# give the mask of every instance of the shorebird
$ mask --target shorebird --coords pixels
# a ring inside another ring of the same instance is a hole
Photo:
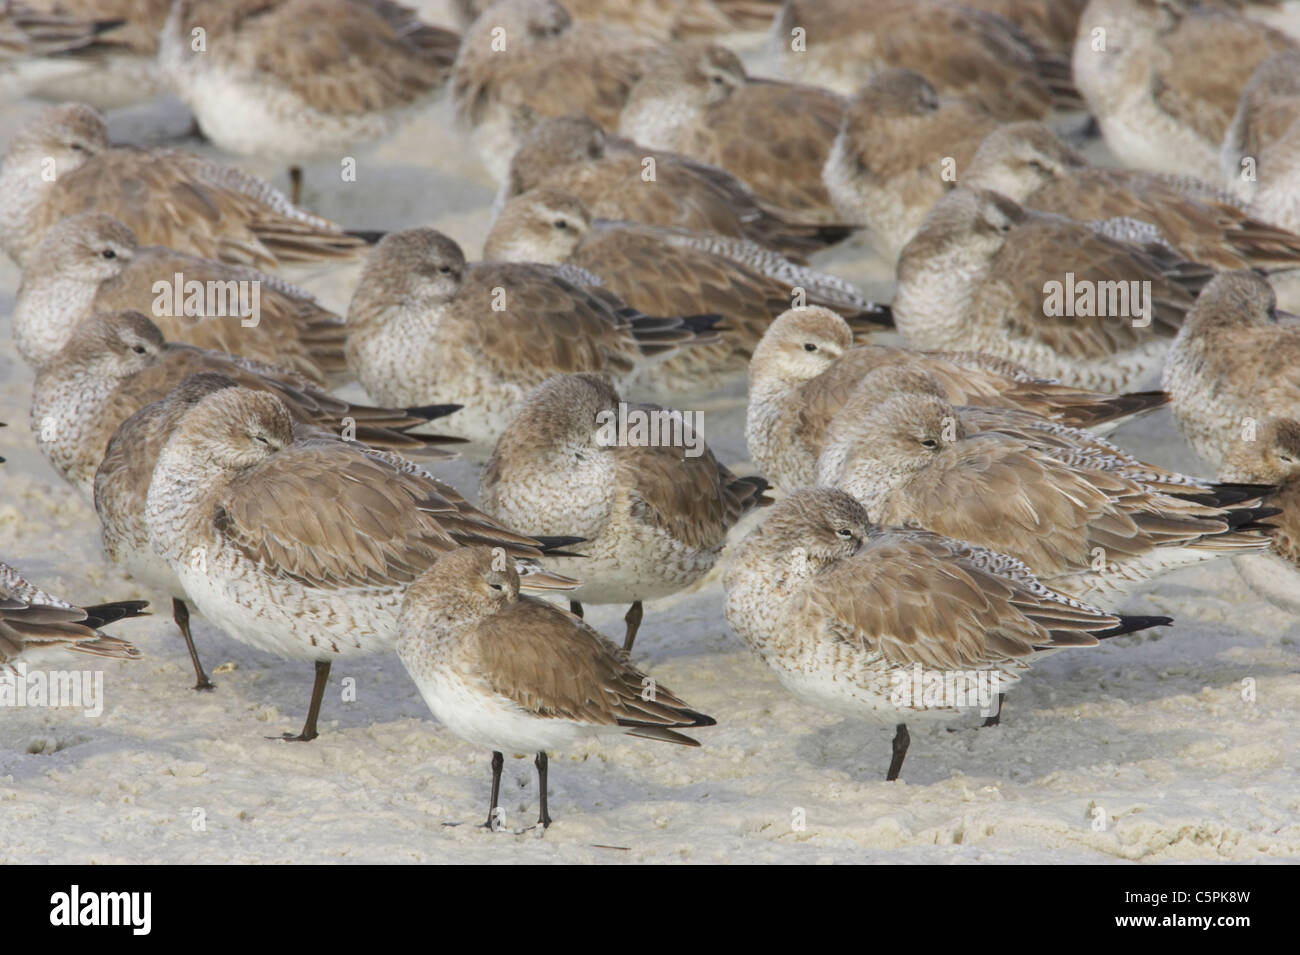
[[[1300,151],[1300,52],[1290,51],[1274,55],[1260,65],[1242,91],[1238,106],[1220,152],[1221,174],[1229,189],[1242,200],[1250,202],[1258,214],[1293,231],[1300,231],[1300,189],[1295,186],[1300,173],[1296,158]]]
[[[980,350],[1006,358],[1077,387],[1116,391],[1127,389],[1154,373],[1209,270],[1182,258],[1156,242],[1140,243],[1113,238],[1089,225],[1023,208],[999,193],[959,187],[938,202],[902,252],[897,269],[898,285],[892,308],[896,324],[908,343],[918,347]]]
[[[313,159],[338,159],[393,134],[403,122],[428,106],[446,81],[459,46],[457,33],[422,23],[411,9],[389,0],[176,0],[160,36],[159,59],[181,99],[191,108],[203,133],[216,145],[232,153],[290,163],[291,202],[299,203],[302,177],[300,164]],[[196,48],[195,30],[202,30],[202,46]]]
[[[310,707],[301,733],[284,739],[304,742],[317,737],[317,719],[333,659],[393,648],[397,637],[397,618],[403,590],[440,556],[459,547],[480,544],[498,549],[502,561],[536,561],[546,549],[576,542],[574,537],[548,541],[514,533],[464,502],[461,496],[423,471],[336,436],[296,434],[290,413],[275,395],[236,387],[209,393],[183,414],[159,453],[146,497],[145,523],[151,547],[169,563],[190,603],[235,639],[288,659],[313,661],[316,674]],[[527,576],[527,585],[541,589],[566,589],[575,582],[539,570]]]
[[[542,600],[520,595],[520,576],[485,547],[469,547],[443,556],[406,590],[399,620],[398,655],[436,719],[457,737],[492,750],[492,789],[486,829],[500,829],[499,788],[505,753],[535,752],[539,786],[539,826],[550,826],[547,795],[548,751],[576,746],[588,740],[626,735],[692,746],[700,744],[677,730],[715,725],[715,720],[697,711],[627,661],[627,655],[576,616]]]
[[[1163,384],[1171,396],[1171,406],[1180,430],[1198,455],[1215,468],[1221,465],[1230,447],[1242,436],[1252,436],[1264,419],[1300,417],[1300,318],[1278,310],[1272,288],[1266,279],[1248,270],[1217,275],[1200,294],[1171,347],[1164,370]]]
[[[800,490],[771,507],[766,520],[739,545],[724,577],[727,622],[797,698],[827,711],[897,726],[887,780],[897,779],[910,741],[907,722],[949,720],[989,702],[990,695],[973,692],[980,681],[994,696],[1017,682],[1039,653],[1066,647],[1095,646],[1100,639],[1170,623],[1167,617],[1111,615],[1049,589],[1015,558],[927,531],[874,525],[861,505],[842,490],[819,488]],[[913,694],[914,685],[935,678],[960,677],[966,693]]]
[[[648,404],[627,404],[607,380],[591,373],[552,377],[531,393],[501,437],[480,478],[480,507],[504,524],[533,535],[576,534],[584,538],[580,557],[547,562],[555,571],[580,578],[583,583],[569,595],[573,612],[581,616],[582,603],[630,603],[623,650],[631,651],[643,614],[642,602],[680,591],[701,579],[715,565],[731,528],[750,510],[771,501],[762,495],[768,483],[760,477],[737,477],[719,463],[685,415]]]
[[[170,7],[170,0],[13,0],[0,5],[0,87],[19,95],[37,96],[51,101],[76,101],[104,110],[134,105],[160,94],[166,87],[156,63],[158,36]]]
[[[723,318],[720,343],[684,351],[647,371],[644,378],[658,394],[674,396],[708,390],[743,372],[759,339],[774,317],[799,302],[829,306],[861,326],[886,325],[891,321],[888,308],[871,302],[848,281],[794,263],[775,252],[745,240],[630,222],[594,220],[582,202],[570,194],[548,189],[526,193],[511,200],[502,210],[485,243],[485,257],[518,262],[540,262],[575,267],[597,277],[602,287],[644,313],[660,315],[718,314]]]
[[[10,565],[0,562],[0,675],[20,664],[40,666],[54,662],[65,663],[64,652],[71,651],[101,658],[136,659],[140,657],[138,649],[125,640],[102,633],[99,628],[117,620],[141,615],[148,604],[144,601],[126,601],[86,606],[76,606],[38,589],[25,579]]]
[[[452,75],[451,90],[460,124],[469,129],[483,163],[498,183],[506,178],[509,160],[532,119],[576,113],[585,115],[604,128],[612,130],[635,82],[661,54],[661,45],[643,36],[599,23],[575,21],[556,0],[502,0],[486,9],[465,33]]]
[[[1276,509],[1280,512],[1269,519],[1270,553],[1245,555],[1235,558],[1234,562],[1242,578],[1258,593],[1280,608],[1300,616],[1300,421],[1288,418],[1270,418],[1261,423],[1256,432],[1248,437],[1240,436],[1228,449],[1220,473],[1222,480],[1272,484],[1276,490],[1262,498],[1265,505]]]
[[[848,237],[852,227],[819,223],[816,218],[779,207],[756,196],[743,182],[722,168],[671,151],[651,149],[631,141],[606,134],[594,121],[576,115],[539,120],[512,157],[509,174],[497,204],[534,189],[552,189],[567,192],[580,199],[595,218],[631,221],[747,239],[776,250],[796,261]]]
[[[1265,25],[1227,11],[1184,0],[1091,0],[1082,16],[1072,58],[1074,79],[1110,150],[1123,165],[1144,170],[1192,175],[1212,181],[1218,178],[1220,148],[1237,107],[1238,96],[1254,69],[1272,54],[1296,48],[1295,40]]]
[[[110,146],[105,122],[99,112],[78,103],[43,109],[18,131],[0,162],[0,246],[18,266],[25,266],[48,229],[65,216],[90,210],[110,214],[129,226],[143,244],[159,245],[211,259],[269,270],[287,263],[335,262],[359,257],[368,247],[364,236],[345,232],[326,220],[301,211],[267,183],[236,168],[222,165],[179,150]]]
[[[404,405],[453,402],[465,407],[449,424],[451,434],[469,439],[473,450],[488,453],[530,388],[556,373],[594,371],[624,380],[683,345],[701,348],[717,339],[705,330],[716,318],[652,318],[630,308],[602,288],[582,288],[571,280],[590,281],[581,271],[534,264],[487,261],[470,264],[455,241],[433,229],[412,229],[386,235],[367,262],[348,310],[347,361],[370,396],[383,404]]]
[[[742,31],[766,29],[771,23],[780,0],[672,0],[666,3],[661,0],[565,0],[564,7],[575,21],[598,23],[623,29],[663,41]],[[458,15],[462,26],[467,27],[492,5],[488,0],[453,0],[451,6]]]
[[[997,191],[1025,207],[1089,222],[1125,217],[1156,227],[1159,237],[1185,258],[1221,269],[1253,268],[1283,270],[1300,267],[1300,236],[1251,215],[1236,199],[1211,183],[1127,169],[1095,167],[1059,139],[1048,126],[1033,121],[1005,125],[988,135],[965,170],[964,186]]]
[[[320,385],[347,372],[344,348],[346,329],[341,318],[321,305],[312,295],[274,276],[158,246],[141,247],[130,229],[112,217],[97,213],[84,213],[66,218],[51,228],[24,270],[14,312],[14,336],[19,352],[37,370],[69,341],[79,323],[97,311],[135,310],[152,314],[169,339],[236,354],[287,367]]]
[[[1193,493],[1211,503],[1166,494],[1118,471],[1069,461],[1000,432],[967,433],[955,406],[931,394],[904,393],[880,402],[850,403],[831,424],[818,465],[818,483],[850,492],[880,523],[924,528],[1017,558],[1052,590],[1113,610],[1129,594],[1158,574],[1220,557],[1266,550],[1269,542],[1256,522],[1272,513],[1248,500],[1240,507],[1240,488],[1234,485],[1227,491],[1232,505],[1222,507],[1213,493],[1198,489]]]
[[[893,263],[932,205],[959,181],[965,182],[967,165],[984,137],[998,126],[998,120],[976,100],[960,97],[940,97],[920,73],[904,69],[888,69],[877,74],[849,99],[838,132],[821,175],[836,210],[845,222],[865,226],[875,249],[884,258]]]
[[[900,362],[882,365],[864,375],[822,433],[817,458],[843,455],[857,435],[854,422],[872,413],[878,406],[901,395],[925,395],[952,404],[955,412],[954,435],[958,427],[968,437],[989,433],[1007,436],[1068,466],[1106,471],[1157,492],[1218,507],[1257,502],[1268,488],[1257,484],[1225,484],[1183,474],[1142,460],[1088,429],[1061,423],[996,396],[975,399],[977,403],[963,404],[953,401],[937,375],[918,362]],[[815,457],[811,466],[813,475],[806,483],[815,484],[818,464]],[[1147,393],[1163,403],[1169,397],[1163,392]]]
[[[812,307],[785,312],[770,327],[755,350],[750,366],[746,434],[750,458],[764,475],[786,490],[812,485],[828,427],[867,375],[884,368],[897,367],[934,377],[951,403],[1024,410],[1053,423],[1105,433],[1127,419],[1165,404],[1169,396],[1157,391],[1110,395],[1063,386],[1002,359],[974,352],[926,352],[891,346],[853,344],[853,332],[844,320],[827,309]]]
[[[632,90],[618,122],[618,134],[652,148],[670,150],[716,165],[736,176],[767,201],[831,224],[839,221],[820,175],[839,127],[846,101],[840,95],[817,87],[749,77],[738,57],[722,46],[686,43],[669,51],[651,67]]]
[[[148,403],[161,399],[189,375],[212,373],[227,377],[244,387],[277,394],[297,422],[350,437],[369,446],[421,455],[447,456],[433,446],[448,440],[438,435],[408,434],[409,430],[457,410],[454,405],[404,409],[363,406],[332,397],[292,371],[219,352],[166,341],[158,326],[138,311],[98,312],[81,322],[64,348],[37,372],[32,394],[31,423],[38,447],[63,478],[90,498],[96,471],[111,437],[124,420]]]
[[[1069,64],[1058,56],[1035,45],[1008,20],[961,4],[924,0],[787,0],[772,34],[780,44],[782,70],[791,76],[848,94],[883,69],[899,67],[921,71],[939,92],[976,97],[1002,121],[1046,116],[1053,108],[1076,109],[1082,105],[1071,81]]]
[[[144,586],[172,597],[173,618],[185,642],[195,671],[197,691],[214,688],[203,669],[189,627],[190,614],[183,587],[168,563],[150,547],[146,523],[146,498],[157,456],[185,411],[208,395],[223,388],[248,387],[277,394],[293,416],[295,439],[320,441],[343,438],[330,418],[313,405],[318,395],[297,393],[313,406],[306,408],[293,398],[295,391],[287,382],[213,360],[193,360],[199,356],[171,353],[154,366],[155,372],[168,364],[167,358],[182,359],[169,364],[190,366],[196,370],[167,391],[166,385],[148,395],[134,393],[136,410],[112,431],[93,476],[93,501],[101,526],[101,539],[106,555]],[[405,471],[419,471],[422,465],[396,457],[393,453],[358,443],[370,455]],[[382,429],[358,425],[356,440],[371,439]],[[467,507],[463,500],[444,484],[445,497]],[[151,377],[149,369],[130,376],[126,384]],[[420,461],[427,460],[430,449],[418,449]],[[144,400],[162,391],[162,396],[140,407]],[[119,399],[124,388],[113,395]]]

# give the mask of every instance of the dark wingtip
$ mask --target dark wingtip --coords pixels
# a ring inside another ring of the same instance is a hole
[[[1267,531],[1274,529],[1272,525],[1259,523],[1264,520],[1282,513],[1281,508],[1263,506],[1250,508],[1235,509],[1228,512],[1225,518],[1231,531],[1250,531],[1254,530]]]
[[[447,416],[463,408],[462,404],[449,403],[445,404],[433,404],[421,406],[410,407],[403,409],[408,415],[425,418],[427,420],[433,420]]]
[[[533,540],[537,541],[542,552],[551,556],[562,557],[583,557],[588,556],[578,553],[569,552],[562,549],[573,545],[585,542],[587,538],[576,536],[534,536]]]
[[[713,330],[724,317],[720,314],[702,314],[698,315],[683,316],[681,320],[683,327],[697,333]]]
[[[98,628],[120,619],[142,616],[147,615],[145,609],[149,606],[148,601],[135,600],[133,601],[121,601],[83,607],[87,617],[84,622],[87,626]]]
[[[371,230],[343,230],[346,235],[359,239],[369,245],[375,245],[384,238],[387,233],[383,231]]]
[[[1140,631],[1159,626],[1168,626],[1173,624],[1173,618],[1167,616],[1155,615],[1146,616],[1142,615],[1119,615],[1120,624],[1113,628],[1102,631],[1094,631],[1092,635],[1099,639],[1104,639],[1129,633]]]
[[[863,329],[895,328],[895,323],[891,305],[875,305],[872,310],[863,309],[845,317],[851,328]]]

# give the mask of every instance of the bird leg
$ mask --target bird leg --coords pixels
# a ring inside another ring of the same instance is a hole
[[[1000,692],[998,695],[998,706],[997,711],[994,715],[987,717],[981,725],[981,728],[994,727],[1000,725],[1000,718],[1006,694]]]
[[[193,690],[213,690],[216,685],[210,681],[203,669],[192,638],[189,622],[189,611],[186,602],[179,598],[173,598],[173,618],[185,641],[192,662],[196,677],[196,683]]]
[[[640,600],[633,602],[625,616],[626,632],[623,650],[630,653],[643,616],[643,606]]]
[[[896,728],[896,732],[892,746],[893,753],[887,776],[887,781],[894,781],[898,779],[910,742],[910,737],[905,723],[899,723]]]
[[[543,751],[539,751],[536,756],[535,765],[537,769],[539,782],[539,806],[540,810],[538,824],[545,828],[551,824],[552,820],[548,813],[547,792],[547,781],[548,759],[547,754]]]
[[[320,709],[332,664],[331,661],[315,661],[315,678],[309,710],[306,721],[300,734],[292,735],[287,733],[280,737],[267,737],[273,739],[281,739],[287,741],[300,741],[304,742],[313,740],[318,737],[317,722]]]
[[[294,165],[289,167],[288,173],[291,187],[291,201],[294,206],[298,206],[300,203],[303,177],[302,167]]]
[[[499,794],[500,785],[503,768],[503,754],[498,751],[494,751],[491,758],[492,780],[490,809],[487,820],[481,827],[493,831],[497,830]]]

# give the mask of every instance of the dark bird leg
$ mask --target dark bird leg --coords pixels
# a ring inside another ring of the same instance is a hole
[[[551,824],[552,820],[548,813],[547,788],[548,757],[544,751],[539,751],[536,756],[535,765],[537,769],[539,782],[539,805],[540,809],[538,824],[545,828]]]
[[[580,618],[583,618],[583,607],[579,601],[570,601],[570,612]]]
[[[179,598],[173,598],[173,618],[185,641],[196,676],[195,690],[213,690],[216,685],[210,681],[203,669],[192,638],[189,621],[189,611],[186,602]]]
[[[910,742],[910,737],[905,723],[899,723],[896,728],[896,734],[893,740],[892,748],[893,752],[891,761],[887,776],[887,781],[894,781],[898,779]]]
[[[282,739],[286,741],[311,741],[318,737],[317,722],[320,709],[332,664],[330,661],[315,661],[315,678],[309,710],[306,721],[300,734],[295,736],[287,733],[280,737],[267,737],[273,739]]]
[[[993,715],[986,718],[982,724],[982,728],[1000,726],[1000,719],[1002,710],[1006,695],[1005,693],[999,693],[998,698],[998,705],[997,712]]]
[[[626,630],[625,640],[623,649],[627,652],[631,651],[636,636],[643,617],[643,606],[640,600],[633,602],[625,616]]]
[[[498,810],[500,784],[503,768],[503,753],[494,750],[491,758],[492,780],[490,809],[487,820],[481,827],[490,830],[495,830]]]
[[[291,201],[295,207],[300,204],[303,176],[302,167],[294,165],[289,167],[288,173],[291,187]]]

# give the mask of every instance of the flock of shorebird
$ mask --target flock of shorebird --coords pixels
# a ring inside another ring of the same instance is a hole
[[[312,739],[334,659],[395,649],[440,723],[493,753],[492,825],[505,753],[535,753],[545,827],[547,751],[611,733],[696,745],[682,730],[714,724],[629,661],[645,602],[692,587],[717,565],[733,527],[757,512],[724,561],[725,619],[794,694],[819,707],[896,726],[889,779],[899,776],[911,722],[969,713],[951,700],[898,696],[902,673],[993,673],[1009,688],[1040,654],[1172,622],[1120,613],[1126,597],[1160,573],[1227,555],[1271,601],[1300,613],[1300,320],[1277,309],[1300,293],[1300,17],[1282,0],[681,0],[456,2],[464,33],[430,26],[390,0],[5,0],[0,8],[0,82],[71,102],[34,111],[0,159],[0,246],[23,271],[12,322],[17,349],[36,374],[30,417],[37,444],[55,470],[95,504],[106,554],[152,592],[169,595],[201,689],[211,687],[189,633],[191,608],[245,644],[316,666],[303,740]],[[298,207],[302,162],[346,156],[412,121],[445,86],[462,128],[501,187],[481,262],[430,227],[381,234],[347,231]],[[0,669],[51,659],[50,650],[135,658],[137,649],[98,628],[143,610],[139,601],[78,608],[40,591],[0,564]],[[244,172],[181,150],[112,145],[100,110],[173,89],[217,148],[289,164],[293,197]],[[691,414],[625,400],[647,398],[675,407],[747,376],[750,477],[733,474],[703,444]],[[1214,478],[1181,474],[1144,461],[1101,435],[1164,404]],[[897,271],[894,302],[881,306],[808,259],[858,233]],[[365,262],[345,318],[277,274],[285,267]],[[714,35],[769,27],[789,81],[754,77]],[[1094,167],[1045,120],[1084,108],[1121,166]],[[431,472],[430,462],[459,453],[483,464],[477,507]],[[630,604],[621,648],[582,621],[582,603]],[[660,425],[660,441],[606,428],[630,420]],[[329,393],[353,378],[376,406]],[[892,324],[907,346],[871,343],[869,333]],[[565,595],[570,610],[522,591]]]

